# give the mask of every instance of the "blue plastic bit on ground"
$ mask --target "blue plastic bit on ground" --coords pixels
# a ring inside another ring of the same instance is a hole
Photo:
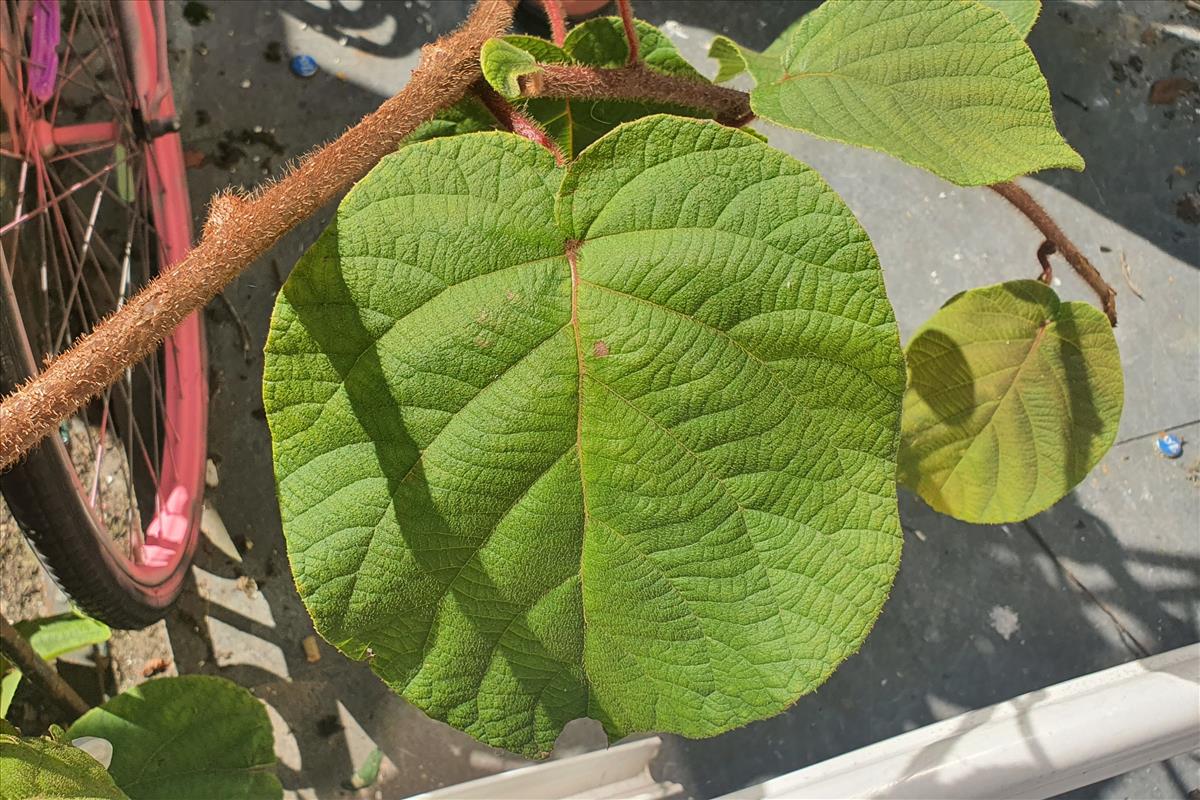
[[[318,69],[318,65],[313,57],[306,55],[296,55],[290,61],[290,69],[296,76],[304,78],[310,77],[316,73]]]
[[[1156,445],[1160,453],[1167,458],[1178,458],[1182,453],[1182,441],[1176,436],[1172,434],[1162,433],[1156,440]]]

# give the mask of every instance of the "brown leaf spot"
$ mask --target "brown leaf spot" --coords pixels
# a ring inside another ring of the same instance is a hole
[[[602,340],[597,340],[593,347],[594,356],[597,358],[602,358],[608,356],[610,351],[608,345]]]

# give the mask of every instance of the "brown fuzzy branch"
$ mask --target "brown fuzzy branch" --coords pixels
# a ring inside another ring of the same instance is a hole
[[[53,361],[41,373],[0,403],[0,470],[12,464],[67,417],[121,376],[126,367],[149,355],[170,332],[189,315],[198,310],[293,227],[352,186],[420,124],[464,96],[481,76],[478,54],[485,40],[505,34],[511,22],[516,0],[479,0],[464,24],[453,33],[423,47],[421,64],[413,73],[407,86],[336,140],[304,159],[293,172],[247,197],[227,193],[214,198],[201,242],[182,262],[163,272],[120,309]]]
[[[1103,278],[1099,272],[1067,236],[1043,207],[1021,187],[1011,181],[992,185],[991,189],[1006,199],[1032,222],[1044,236],[1046,241],[1057,250],[1099,297],[1104,312],[1113,326],[1117,326],[1116,291]],[[1044,265],[1043,256],[1049,256],[1044,243],[1039,249],[1039,259]]]
[[[650,70],[640,65],[614,69],[545,64],[540,66],[539,72],[519,78],[523,97],[554,97],[597,100],[616,99],[658,102],[704,111],[723,124],[731,125],[752,116],[748,94],[734,89],[668,75]]]
[[[474,91],[485,106],[505,129],[530,140],[544,147],[554,155],[556,162],[560,167],[566,164],[566,158],[555,140],[536,122],[520,112],[483,80],[476,84]]]

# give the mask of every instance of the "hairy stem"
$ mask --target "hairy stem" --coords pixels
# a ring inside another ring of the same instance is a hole
[[[1042,234],[1047,242],[1057,250],[1099,297],[1104,312],[1113,326],[1117,326],[1116,292],[1103,278],[1098,271],[1066,235],[1043,207],[1021,187],[1011,181],[992,185],[991,189],[1006,199],[1032,222]],[[1043,260],[1049,253],[1044,243],[1039,249],[1039,259],[1045,268],[1047,263]]]
[[[550,23],[552,39],[555,45],[562,47],[566,37],[566,15],[561,0],[541,0],[544,9]]]
[[[482,102],[505,129],[530,140],[544,147],[554,155],[557,164],[562,167],[566,162],[566,158],[557,144],[538,123],[520,112],[484,81],[479,81],[474,90]]]
[[[25,677],[35,684],[54,702],[74,717],[80,716],[89,710],[89,706],[71,686],[62,678],[52,666],[37,654],[29,643],[9,622],[4,616],[0,614],[0,653],[17,667]]]
[[[614,69],[607,69],[579,66],[544,64],[539,72],[519,79],[523,95],[529,97],[537,96],[600,100],[617,99],[660,102],[704,111],[720,122],[731,125],[752,115],[747,94],[737,90],[659,73],[638,65]]]
[[[420,124],[465,95],[481,76],[478,54],[483,42],[508,30],[516,0],[479,0],[465,23],[453,33],[422,48],[422,60],[406,87],[336,140],[307,157],[290,174],[247,197],[227,193],[214,198],[201,242],[183,261],[163,272],[120,309],[52,361],[41,373],[0,403],[0,470],[12,464],[74,411],[118,379],[127,367],[150,354],[169,333],[190,314],[198,310],[293,227],[352,186]]]
[[[632,7],[630,0],[617,0],[617,8],[622,21],[628,46],[627,66],[633,66],[639,63],[640,57],[640,42],[635,28]]]

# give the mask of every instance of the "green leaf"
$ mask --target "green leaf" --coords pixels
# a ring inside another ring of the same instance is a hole
[[[710,45],[708,56],[718,61],[718,71],[714,79],[714,83],[720,83],[730,80],[746,71],[747,65],[742,49],[737,43],[725,36],[716,36]]]
[[[980,0],[983,4],[1001,12],[1017,30],[1023,38],[1027,37],[1039,17],[1041,9],[1041,0]]]
[[[15,622],[14,626],[19,633],[27,639],[37,654],[48,661],[58,657],[79,649],[108,641],[111,637],[111,631],[108,626],[101,622],[76,613],[65,613],[53,617]]]
[[[65,613],[53,617],[15,622],[14,627],[27,640],[38,655],[47,660],[51,660],[81,648],[105,642],[111,637],[111,630],[103,623],[77,613]],[[0,718],[7,714],[22,674],[5,659],[0,656],[0,671],[3,675],[0,679]]]
[[[5,734],[19,737],[21,732],[11,723],[7,720],[0,717],[0,734]]]
[[[778,713],[815,688],[863,642],[889,591],[901,549],[893,473],[905,372],[875,252],[847,207],[811,169],[748,135],[710,122],[655,115],[618,128],[585,151],[564,174],[545,149],[509,133],[478,134],[417,144],[385,158],[342,202],[334,222],[298,264],[277,300],[266,350],[264,389],[283,525],[297,588],[321,635],[353,658],[364,658],[394,690],[425,711],[490,744],[533,756],[547,754],[565,723],[582,715],[599,719],[613,739],[643,729],[706,737]]]
[[[417,127],[411,134],[402,141],[401,146],[440,137],[493,130],[497,129],[497,122],[490,112],[476,98],[466,97],[451,107],[440,112],[430,120]]]
[[[155,679],[133,688],[86,713],[68,728],[67,737],[95,736],[112,742],[114,752],[109,771],[118,786],[134,799],[169,798],[175,800],[221,798],[282,798],[282,788],[274,772],[273,733],[264,707],[246,690],[222,678],[195,675]]]
[[[560,48],[545,40],[528,36],[506,36],[501,41],[526,53],[527,58],[519,58],[498,48],[484,48],[481,57],[484,74],[501,95],[514,86],[519,75],[528,74],[529,63],[582,65],[600,68],[616,68],[624,65],[629,57],[622,21],[616,17],[602,17],[589,20],[573,28]],[[625,101],[596,101],[553,98],[535,98],[522,102],[522,108],[545,129],[569,157],[573,157],[616,126],[654,113],[667,112],[685,116],[696,116],[699,112],[668,104]],[[678,52],[668,38],[653,26],[635,19],[641,57],[648,68],[677,77],[700,81],[706,81]]]
[[[590,19],[571,29],[563,44],[563,50],[575,63],[604,68],[617,68],[625,66],[628,60],[628,46],[621,18],[609,16]],[[656,71],[677,77],[704,82],[708,82],[678,51],[668,37],[654,26],[641,20],[633,20],[639,43],[639,57],[646,66]]]
[[[6,716],[9,710],[17,688],[22,678],[22,673],[15,668],[10,668],[0,676],[0,718]]]
[[[480,61],[483,74],[488,83],[502,96],[511,99],[518,99],[521,95],[521,87],[518,79],[542,71],[531,53],[502,38],[493,38],[485,42],[481,50]]]
[[[718,73],[714,80],[718,83],[729,80],[748,70],[757,80],[759,75],[776,75],[783,69],[778,56],[772,54],[771,49],[761,53],[743,47],[725,36],[716,36],[710,46],[708,55],[718,61]],[[780,39],[771,46],[779,45]]]
[[[355,772],[351,780],[351,786],[356,789],[368,787],[374,784],[378,777],[382,761],[382,751],[378,748],[374,748]]]
[[[1123,380],[1116,340],[1103,312],[1083,302],[1061,302],[1052,289],[1036,281],[1017,281],[971,290],[955,296],[917,332],[906,350],[910,377],[904,402],[900,478],[936,510],[969,522],[1000,523],[1023,520],[1052,506],[1089,473],[1114,442],[1123,406]]]
[[[1055,127],[1047,84],[1021,34],[1002,12],[974,0],[830,0],[800,19],[761,55],[726,40],[714,43],[725,74],[736,67],[729,49],[736,49],[757,84],[751,93],[751,108],[763,119],[825,138],[879,150],[961,185],[988,185],[1047,168],[1083,169],[1083,159],[1065,142]]]
[[[0,737],[0,796],[8,800],[23,800],[37,798],[86,798],[90,800],[126,800],[126,796],[117,786],[102,765],[82,750],[44,738],[24,738],[4,733]]]

